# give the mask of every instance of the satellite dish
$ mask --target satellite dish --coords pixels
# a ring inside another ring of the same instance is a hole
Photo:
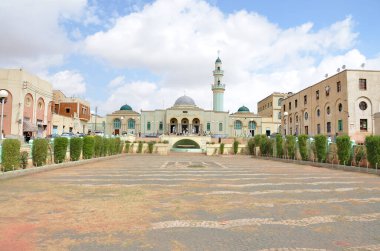
[[[365,67],[365,63],[362,63],[361,66],[361,68],[364,68]]]
[[[346,69],[346,65],[343,65],[342,68],[343,70]]]
[[[328,73],[326,73],[325,76],[326,79],[328,77]]]
[[[337,68],[337,72],[340,72],[340,68]]]

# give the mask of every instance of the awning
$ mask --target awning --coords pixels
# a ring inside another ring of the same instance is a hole
[[[28,121],[23,121],[23,131],[26,132],[34,132],[38,131],[38,127],[30,122]]]

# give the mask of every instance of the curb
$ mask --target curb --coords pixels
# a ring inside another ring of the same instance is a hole
[[[352,166],[348,166],[337,164],[322,163],[309,161],[297,160],[285,159],[272,157],[252,156],[252,158],[260,159],[265,160],[279,161],[279,162],[296,164],[301,165],[305,165],[322,168],[326,168],[335,170],[339,170],[351,172],[358,172],[363,173],[372,174],[380,176],[380,171],[379,169],[367,168]]]
[[[11,171],[0,173],[0,180],[3,180],[15,178],[38,173],[62,168],[66,168],[81,165],[95,162],[105,160],[112,159],[120,157],[127,155],[128,154],[117,154],[117,155],[95,158],[77,161],[71,161],[57,164],[53,164],[37,167],[33,167],[25,169],[20,169],[13,171]]]

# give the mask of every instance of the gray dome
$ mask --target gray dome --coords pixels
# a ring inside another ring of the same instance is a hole
[[[195,103],[193,99],[185,95],[180,97],[176,100],[174,105],[177,106],[185,105],[186,106],[195,106]]]

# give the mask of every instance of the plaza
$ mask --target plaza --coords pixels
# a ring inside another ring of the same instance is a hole
[[[115,158],[2,181],[0,183],[0,206],[1,210],[0,231],[0,250],[288,250],[380,250],[379,224],[380,216],[380,182],[378,176],[256,159],[246,156],[207,157],[199,154],[171,154],[167,156],[137,155],[125,155]]]

